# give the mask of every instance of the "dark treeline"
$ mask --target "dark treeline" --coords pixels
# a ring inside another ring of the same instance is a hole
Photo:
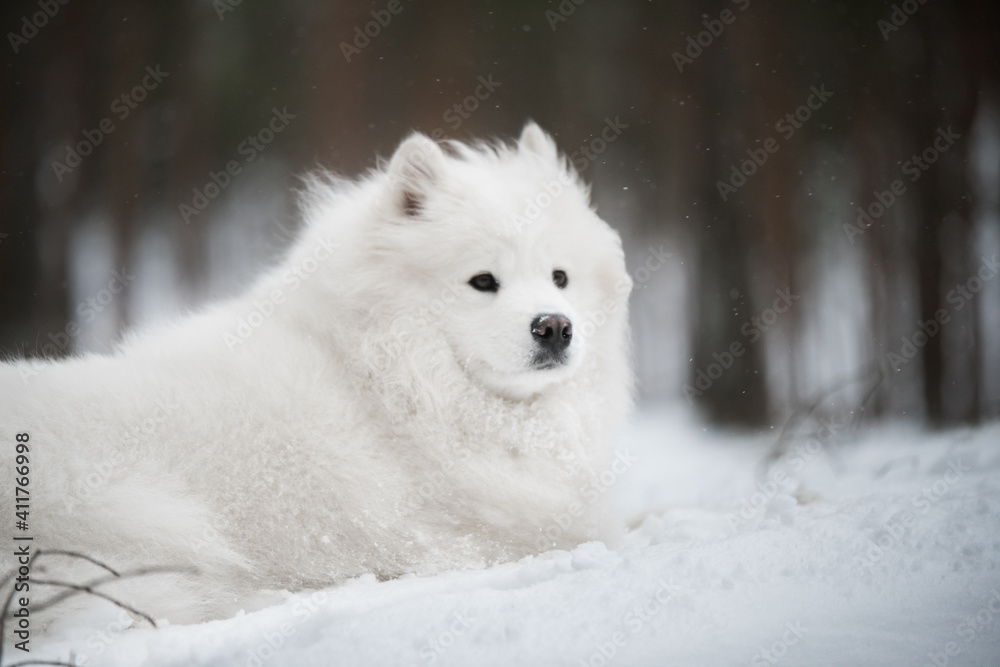
[[[72,337],[51,336],[79,316],[73,292],[74,231],[95,218],[111,240],[110,266],[135,269],[137,240],[152,226],[166,235],[184,303],[197,303],[213,270],[209,236],[229,208],[197,199],[218,189],[220,200],[233,196],[227,165],[260,153],[277,193],[296,188],[296,177],[320,165],[349,175],[363,171],[413,129],[451,138],[516,134],[526,118],[535,118],[585,169],[601,213],[623,232],[633,272],[663,243],[671,254],[667,269],[641,274],[633,305],[637,365],[643,398],[690,400],[714,422],[765,428],[827,386],[876,367],[883,378],[866,404],[872,416],[922,418],[934,425],[974,422],[1000,414],[1000,280],[984,264],[1000,246],[1000,85],[1000,8],[991,0],[811,3],[740,0],[657,2],[345,2],[194,0],[167,2],[37,0],[5,3],[0,20],[5,36],[0,92],[0,351],[50,357],[79,349]],[[134,299],[122,298],[113,307],[118,329],[138,320]],[[272,144],[261,144],[277,114]],[[286,206],[285,232],[295,214]]]

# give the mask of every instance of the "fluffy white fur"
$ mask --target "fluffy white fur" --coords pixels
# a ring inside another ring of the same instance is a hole
[[[31,525],[35,548],[73,549],[125,570],[153,565],[194,566],[199,573],[141,577],[106,588],[156,616],[186,623],[231,613],[251,590],[319,587],[369,572],[383,578],[492,564],[596,539],[615,544],[618,527],[597,477],[612,464],[614,435],[631,402],[626,303],[630,286],[618,236],[590,209],[588,191],[545,133],[529,122],[516,145],[439,145],[417,133],[403,142],[387,165],[355,183],[323,175],[311,181],[303,197],[304,228],[282,263],[259,279],[244,295],[205,309],[166,328],[128,335],[112,355],[85,355],[57,362],[21,361],[0,365],[0,424],[3,509],[13,515],[13,434],[30,433]],[[572,320],[574,332],[565,363],[543,371],[532,366],[534,317],[557,312]],[[85,581],[101,578],[97,568],[54,555],[36,564],[50,576]],[[496,293],[476,291],[469,278],[490,271],[501,284]],[[564,290],[552,282],[556,268],[569,276]],[[3,565],[13,567],[8,548]]]

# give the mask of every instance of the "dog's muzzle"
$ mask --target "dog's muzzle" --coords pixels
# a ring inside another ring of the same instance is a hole
[[[531,332],[537,348],[533,360],[534,368],[542,370],[552,368],[565,363],[567,358],[567,351],[573,338],[572,324],[568,318],[561,314],[541,314],[531,322]]]

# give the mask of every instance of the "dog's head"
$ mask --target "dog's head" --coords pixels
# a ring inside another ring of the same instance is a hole
[[[379,218],[384,222],[374,241],[376,249],[393,267],[416,316],[450,347],[456,362],[470,378],[493,391],[512,398],[531,397],[570,377],[606,346],[623,344],[627,296],[631,288],[618,235],[591,210],[588,190],[557,151],[553,140],[533,123],[527,124],[516,146],[470,147],[453,142],[443,147],[420,134],[412,135],[401,144],[389,162]]]

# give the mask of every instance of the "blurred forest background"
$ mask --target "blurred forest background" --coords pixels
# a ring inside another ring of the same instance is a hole
[[[1000,414],[1000,278],[990,262],[1000,250],[1000,8],[993,0],[938,0],[811,2],[740,0],[490,2],[245,0],[37,0],[5,2],[0,14],[5,48],[0,85],[0,354],[54,356],[108,348],[125,327],[161,321],[214,298],[235,293],[284,249],[296,228],[294,193],[301,175],[320,165],[351,176],[371,167],[413,129],[452,138],[517,135],[527,118],[536,119],[583,168],[601,215],[622,233],[636,289],[632,302],[636,364],[642,402],[689,401],[711,422],[767,430],[795,411],[834,402],[864,406],[868,418],[909,418],[937,426],[994,419]],[[669,261],[645,263],[661,245]],[[228,179],[219,176],[232,160],[241,168]]]

